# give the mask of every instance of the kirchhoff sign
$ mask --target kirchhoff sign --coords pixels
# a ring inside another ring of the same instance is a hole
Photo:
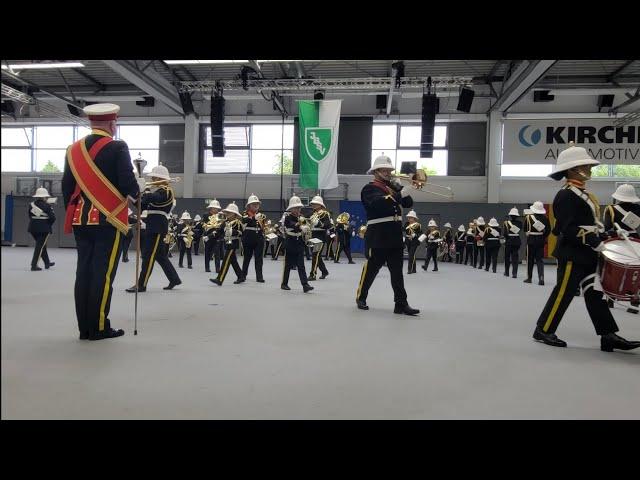
[[[559,119],[555,120],[505,120],[503,135],[503,164],[548,164],[555,163],[560,152],[567,148],[572,140],[577,145],[585,148],[595,159],[607,164],[640,164],[640,122],[618,127],[613,125],[614,119]]]

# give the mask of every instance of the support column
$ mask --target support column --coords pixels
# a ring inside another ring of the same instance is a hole
[[[184,158],[183,198],[193,198],[195,190],[194,188],[195,178],[198,172],[199,125],[196,115],[192,113],[185,116]]]
[[[489,118],[487,136],[488,151],[487,162],[487,203],[499,203],[500,199],[501,166],[502,162],[502,113],[497,111],[491,111]]]

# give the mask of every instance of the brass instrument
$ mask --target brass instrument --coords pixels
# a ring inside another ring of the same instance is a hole
[[[181,234],[184,235],[183,240],[185,244],[186,248],[190,248],[192,244],[193,240],[194,233],[193,232],[193,228],[191,225],[187,225],[181,230]],[[185,232],[186,229],[186,234]]]
[[[203,224],[203,228],[205,232],[213,229],[217,230],[225,220],[224,214],[220,213],[210,216],[208,221]]]
[[[415,237],[417,233],[416,231],[421,228],[421,224],[417,222],[416,222],[409,224],[405,227],[410,230],[410,232],[407,236],[411,239],[415,238]]]
[[[358,236],[362,239],[364,239],[366,234],[367,226],[365,225],[361,225],[358,230]]]
[[[306,217],[300,216],[298,220],[298,224],[301,228],[302,233],[302,237],[306,245],[309,239],[310,240],[312,236],[312,232],[311,230],[312,226],[311,219]]]
[[[350,218],[350,214],[348,212],[344,212],[337,216],[336,222],[337,224],[341,224],[345,225],[349,223]]]
[[[260,226],[264,233],[266,226],[265,222],[268,220],[265,214],[260,212],[261,213],[257,213],[255,217],[257,222]]]
[[[241,233],[243,225],[241,219],[236,218],[225,223],[224,235],[225,243],[232,243],[233,229],[236,226]]]
[[[415,189],[423,192],[445,197],[453,200],[453,193],[450,187],[436,184],[428,182],[428,177],[426,173],[423,169],[417,169],[416,173],[409,175],[392,175],[392,177],[401,180],[407,180],[411,181],[411,186]],[[425,190],[423,186],[430,186],[449,191],[447,193],[441,193],[429,190]]]
[[[160,185],[164,183],[178,183],[181,181],[181,177],[174,177],[167,180],[163,179],[161,180],[145,182],[145,186],[151,186]]]

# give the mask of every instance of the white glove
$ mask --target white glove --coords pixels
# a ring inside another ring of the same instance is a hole
[[[141,222],[141,229],[146,229],[146,223],[142,221]]]
[[[392,187],[396,190],[399,191],[403,189],[404,188],[400,180],[396,178],[392,178],[390,182],[389,182]]]
[[[594,250],[597,252],[601,252],[605,250],[605,244],[604,242],[600,242],[596,247],[593,247],[593,251]]]
[[[411,193],[411,188],[406,186],[404,186],[400,192],[403,198],[409,196]]]
[[[424,233],[419,237],[418,238],[418,239],[420,243],[424,242],[425,239],[427,239],[427,235],[424,234]]]
[[[203,239],[204,242],[207,242],[209,240],[208,236],[204,236]]]
[[[619,238],[625,238],[627,237],[629,232],[623,229],[618,229],[617,228],[616,233]]]
[[[142,177],[137,177],[136,180],[138,184],[140,190],[142,193],[145,189],[146,185],[146,180]]]

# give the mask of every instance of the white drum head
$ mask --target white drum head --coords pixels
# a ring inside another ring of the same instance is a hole
[[[604,257],[612,261],[626,265],[640,265],[640,242],[631,241],[630,243],[619,239],[617,240],[612,240],[605,243],[605,249],[602,253]]]

